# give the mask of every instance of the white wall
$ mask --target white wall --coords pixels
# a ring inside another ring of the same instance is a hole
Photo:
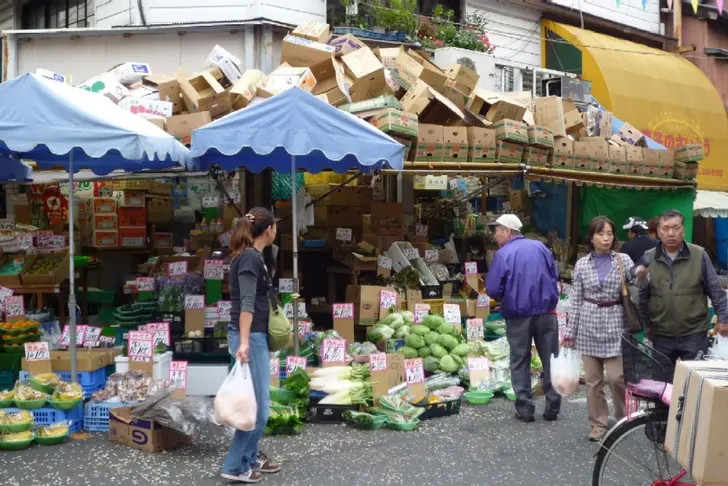
[[[13,11],[12,0],[0,0],[0,31],[5,30],[9,30],[13,29]]]
[[[488,22],[486,29],[491,43],[496,46],[494,53],[496,58],[534,66],[541,66],[541,32],[540,23],[541,13],[537,10],[524,7],[522,3],[518,6],[506,0],[467,0],[466,15],[475,11],[479,11],[484,15]]]
[[[236,21],[263,18],[272,21],[294,25],[310,20],[318,20],[325,21],[326,13],[326,0],[148,0],[144,0],[143,4],[146,21],[150,24],[203,22]],[[107,28],[117,26],[142,25],[136,0],[96,0],[96,27]]]
[[[549,0],[554,4],[569,8],[578,12],[580,7],[584,13],[585,13],[624,25],[653,33],[659,34],[660,28],[659,0],[647,0],[646,10],[642,8],[642,0],[621,0],[618,7],[616,0]]]

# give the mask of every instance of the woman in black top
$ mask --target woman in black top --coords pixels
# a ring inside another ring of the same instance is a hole
[[[274,463],[258,450],[258,444],[263,435],[269,415],[270,361],[267,338],[270,304],[269,293],[273,291],[270,277],[264,260],[263,251],[273,243],[277,231],[275,219],[266,208],[254,208],[239,221],[233,232],[231,243],[233,254],[229,277],[232,310],[230,324],[228,328],[228,350],[238,361],[249,364],[257,403],[256,427],[253,431],[236,431],[232,446],[224,462],[222,477],[229,480],[245,483],[258,483],[262,478],[262,473],[275,473],[280,471],[280,465]]]

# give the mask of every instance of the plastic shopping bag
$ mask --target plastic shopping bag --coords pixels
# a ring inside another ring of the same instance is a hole
[[[551,383],[555,390],[563,397],[568,397],[579,391],[581,368],[581,361],[580,354],[571,348],[567,347],[562,347],[557,358],[552,354],[550,358],[550,365]]]
[[[216,422],[221,425],[228,426],[241,431],[252,431],[256,426],[257,405],[251,373],[250,366],[237,360],[233,368],[219,390],[214,401],[214,413]]]
[[[728,338],[725,338],[718,334],[715,337],[715,341],[711,350],[712,357],[723,359],[728,359]]]

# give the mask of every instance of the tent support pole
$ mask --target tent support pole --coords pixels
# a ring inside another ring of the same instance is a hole
[[[297,224],[297,198],[296,175],[296,155],[291,155],[291,184],[292,206],[292,221],[293,245],[292,256],[293,278],[293,290],[295,296],[299,293],[298,275],[298,257]],[[292,301],[293,309],[293,323],[294,355],[299,356],[299,338],[297,297]]]
[[[75,263],[74,256],[75,252],[74,243],[74,179],[73,150],[69,155],[69,207],[68,211],[69,231],[69,298],[68,303],[70,323],[70,340],[69,344],[71,368],[71,383],[77,383],[77,358],[76,335],[76,315],[75,278]]]

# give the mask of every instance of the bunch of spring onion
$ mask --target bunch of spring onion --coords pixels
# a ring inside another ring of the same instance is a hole
[[[372,403],[372,385],[369,380],[370,374],[368,365],[355,365],[353,366],[341,366],[318,369],[311,374],[312,379],[310,385],[311,389],[322,391],[329,394],[318,403],[340,405],[363,404]]]

